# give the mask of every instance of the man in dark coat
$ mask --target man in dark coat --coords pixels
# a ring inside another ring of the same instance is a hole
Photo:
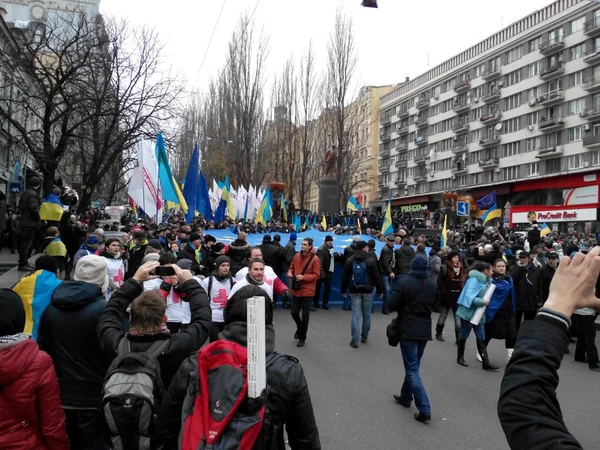
[[[314,307],[319,309],[319,304],[321,292],[321,287],[324,286],[323,299],[322,305],[324,310],[329,310],[328,303],[331,290],[331,284],[334,273],[334,263],[333,238],[331,235],[327,235],[322,246],[317,249],[317,256],[320,261],[320,272],[321,270],[320,278],[317,282],[314,300]]]
[[[234,277],[237,272],[245,265],[245,261],[250,255],[251,246],[246,242],[247,233],[243,232],[239,232],[238,238],[233,241],[229,246],[228,250],[227,255],[231,260],[231,272]]]
[[[395,282],[395,261],[394,250],[395,236],[389,233],[386,237],[386,243],[380,252],[379,265],[383,288],[383,299],[382,310],[383,314],[389,314],[388,303],[392,293]]]
[[[148,244],[146,232],[142,230],[138,230],[133,233],[132,238],[132,242],[129,249],[129,260],[128,265],[127,278],[131,278],[135,273],[141,265],[141,262],[145,255]]]
[[[437,284],[428,278],[427,265],[427,259],[420,257],[416,257],[411,260],[410,273],[398,280],[398,285],[390,300],[389,306],[390,310],[398,312],[397,325],[397,330],[405,371],[405,376],[400,395],[394,395],[394,399],[404,407],[409,408],[414,397],[416,407],[419,412],[414,415],[416,420],[427,424],[431,419],[431,410],[429,400],[419,373],[421,359],[428,341],[432,340],[432,328],[431,315],[436,298],[437,290]]]
[[[262,258],[266,265],[270,266],[275,272],[279,276],[281,272],[277,270],[281,268],[282,256],[282,249],[280,245],[278,246],[273,242],[270,235],[265,235],[263,238],[262,244],[258,246],[261,250]]]
[[[187,259],[192,261],[191,271],[197,275],[205,274],[205,268],[208,264],[202,251],[202,236],[198,233],[191,233],[190,236],[189,241],[178,253],[177,258],[178,260]]]
[[[41,224],[40,217],[40,213],[41,203],[38,191],[40,186],[40,179],[36,177],[32,177],[29,181],[29,188],[22,193],[19,202],[21,234],[19,238],[19,255],[18,270],[25,271],[33,270],[33,267],[29,266],[28,261],[29,252],[34,240],[35,235]]]
[[[518,330],[523,319],[526,320],[533,320],[538,310],[542,303],[539,278],[540,274],[540,269],[536,267],[531,260],[529,252],[520,252],[517,263],[511,270],[511,274],[514,283],[516,296],[516,325]]]
[[[278,276],[280,276],[283,270],[283,266],[285,259],[285,248],[281,244],[281,236],[277,233],[273,238],[272,245],[277,249],[275,266],[272,266],[273,269]]]
[[[551,252],[547,254],[547,263],[541,270],[539,279],[540,285],[541,301],[542,305],[548,299],[550,292],[550,285],[555,274],[559,263],[558,256],[555,252]]]
[[[141,266],[132,278],[126,281],[112,296],[100,318],[97,332],[101,347],[109,362],[116,357],[118,344],[124,338],[129,339],[132,352],[146,352],[155,341],[169,340],[169,344],[162,354],[158,357],[164,386],[168,386],[181,363],[192,352],[199,350],[207,339],[212,325],[212,314],[208,298],[204,290],[189,270],[183,270],[176,265],[172,266],[176,274],[180,299],[189,302],[191,314],[190,324],[183,330],[171,335],[166,326],[167,318],[165,314],[166,304],[163,295],[157,290],[143,291],[143,283],[157,277],[151,274],[159,265],[159,261],[151,261]],[[131,304],[129,332],[126,326],[127,321],[126,312]]]
[[[395,250],[396,270],[396,275],[407,275],[410,271],[410,266],[412,261],[415,256],[415,250],[411,246],[409,239],[404,239],[403,243],[401,247]]]

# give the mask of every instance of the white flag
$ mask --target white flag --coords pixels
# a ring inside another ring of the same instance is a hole
[[[160,192],[158,176],[158,166],[153,143],[143,139],[138,146],[138,164],[133,171],[131,180],[128,191],[128,194],[141,209],[143,210],[147,217],[159,219],[157,214],[162,207],[162,201],[160,197]]]

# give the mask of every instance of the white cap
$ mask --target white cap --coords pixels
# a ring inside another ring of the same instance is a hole
[[[85,255],[78,262],[75,269],[74,280],[90,283],[101,287],[102,293],[106,293],[109,283],[109,279],[107,273],[107,265],[106,258],[95,255]]]

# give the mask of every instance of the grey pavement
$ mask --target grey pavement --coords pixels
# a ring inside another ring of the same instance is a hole
[[[386,345],[385,328],[393,316],[376,313],[372,316],[372,327],[368,343],[359,345],[358,350],[350,347],[350,313],[337,308],[329,311],[320,310],[311,313],[309,330],[305,348],[297,348],[293,339],[295,325],[288,311],[278,308],[275,313],[276,351],[297,357],[303,366],[308,383],[324,450],[404,449],[409,450],[428,450],[450,448],[481,450],[507,450],[508,446],[497,417],[496,408],[500,385],[506,361],[504,343],[500,341],[491,341],[489,350],[491,361],[502,368],[496,372],[484,372],[475,358],[475,340],[472,334],[467,344],[466,359],[470,367],[464,368],[457,364],[453,329],[446,329],[447,342],[432,341],[427,345],[422,362],[421,373],[432,407],[432,421],[428,426],[417,422],[413,418],[415,406],[408,410],[394,402],[391,394],[399,392],[404,376],[400,350]],[[585,364],[575,363],[572,355],[566,355],[560,370],[559,399],[567,426],[585,448],[600,448],[600,440],[597,434],[597,413],[600,400],[600,373],[590,371]]]

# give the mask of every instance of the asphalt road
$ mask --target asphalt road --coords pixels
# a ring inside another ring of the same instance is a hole
[[[436,450],[446,448],[456,448],[478,450],[504,450],[509,448],[496,415],[496,406],[501,380],[506,362],[504,342],[492,341],[489,350],[491,361],[502,368],[496,372],[484,372],[475,358],[475,340],[472,334],[467,345],[466,359],[470,367],[464,368],[456,364],[456,350],[452,330],[446,330],[447,342],[432,341],[428,345],[422,360],[421,375],[432,406],[432,422],[427,425],[414,421],[415,406],[408,410],[393,402],[392,393],[399,393],[404,374],[399,348],[388,347],[384,329],[392,318],[376,312],[372,317],[372,328],[368,343],[361,344],[357,350],[350,347],[350,313],[340,309],[322,310],[311,313],[309,330],[305,348],[297,348],[293,339],[295,325],[288,311],[277,308],[275,315],[276,351],[298,357],[305,371],[324,450],[406,449],[411,450]],[[561,382],[558,394],[566,424],[585,449],[599,448],[597,413],[600,402],[600,373],[590,371],[585,364],[575,363],[571,355],[566,355],[560,371]]]

